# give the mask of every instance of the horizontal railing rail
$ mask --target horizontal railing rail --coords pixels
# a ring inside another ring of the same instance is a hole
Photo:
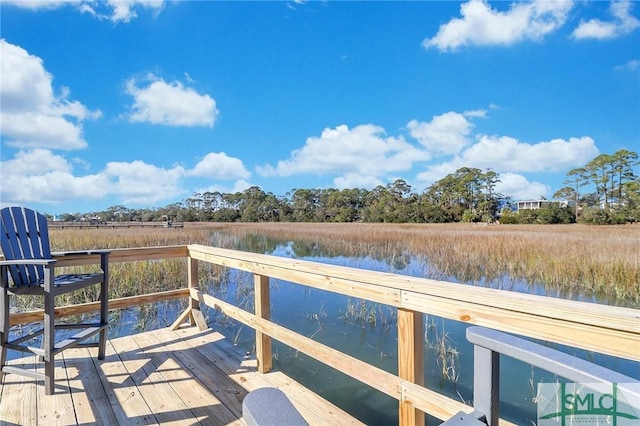
[[[396,307],[490,328],[606,354],[640,361],[640,310],[526,294],[421,278],[318,263],[294,259],[195,245],[189,245],[189,253],[192,258],[257,274],[285,280],[315,288],[385,304]]]
[[[110,263],[184,257],[188,259],[186,288],[164,292],[109,300],[110,310],[179,297],[189,297],[189,306],[174,323],[174,328],[189,319],[201,328],[207,328],[199,305],[210,306],[256,330],[256,355],[259,371],[266,372],[271,369],[271,338],[275,339],[399,400],[400,425],[423,424],[425,412],[444,421],[460,411],[471,411],[471,407],[424,387],[424,315],[428,314],[541,340],[634,360],[640,362],[640,310],[587,303],[471,286],[441,281],[318,263],[294,259],[230,250],[201,245],[154,247],[111,250]],[[398,374],[392,374],[270,321],[269,279],[276,279],[396,307],[398,311]],[[250,312],[200,291],[198,271],[201,262],[249,272],[254,276],[255,312]],[[68,253],[56,255],[57,266],[73,266],[97,263],[100,256],[81,257]],[[63,316],[95,311],[98,304],[88,303],[58,309]],[[35,311],[11,314],[11,324],[36,321],[43,314]]]

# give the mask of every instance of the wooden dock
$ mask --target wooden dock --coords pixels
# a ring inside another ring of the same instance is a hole
[[[49,229],[81,229],[120,228],[159,228],[176,229],[184,227],[184,222],[162,222],[157,221],[153,222],[131,221],[121,222],[111,221],[107,222],[99,221],[80,221],[76,222],[52,221],[48,223]]]
[[[281,388],[311,425],[363,424],[357,420],[280,372],[256,373],[256,361],[241,353],[219,333],[212,330],[200,331],[195,327],[184,327],[174,331],[164,329],[108,340],[106,359],[99,361],[95,356],[96,348],[70,349],[56,357],[55,395],[45,396],[43,384],[27,377],[11,374],[5,376],[4,384],[0,385],[0,425],[95,425],[141,425],[160,424],[183,425],[203,424],[208,425],[245,425],[242,416],[242,400],[250,390],[268,386]],[[29,368],[36,368],[34,356],[11,361]]]

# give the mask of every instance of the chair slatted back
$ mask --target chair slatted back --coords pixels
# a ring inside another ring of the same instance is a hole
[[[0,210],[0,246],[6,260],[51,259],[47,222],[44,216],[30,209],[18,207],[8,207]],[[44,266],[26,265],[10,265],[9,270],[14,285],[18,286],[38,283],[44,276]]]

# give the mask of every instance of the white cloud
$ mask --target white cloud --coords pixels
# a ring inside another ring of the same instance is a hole
[[[149,9],[158,14],[164,7],[164,0],[108,0],[107,3],[113,10],[110,19],[114,22],[121,22],[128,23],[132,19],[138,17],[134,7],[140,6]]]
[[[189,175],[182,167],[163,168],[140,161],[126,162],[109,162],[101,172],[79,176],[74,170],[74,165],[83,168],[87,165],[83,160],[75,158],[69,161],[62,156],[53,153],[47,149],[33,149],[16,152],[13,158],[0,163],[0,198],[2,205],[34,203],[54,204],[77,200],[99,200],[108,197],[116,197],[119,203],[149,206],[161,202],[174,200],[187,192],[181,186],[182,180]],[[234,190],[243,190],[252,185],[239,178],[234,184]]]
[[[437,154],[454,154],[459,152],[470,143],[469,136],[474,126],[464,115],[485,117],[486,112],[479,110],[462,114],[454,112],[448,112],[438,116],[434,116],[430,122],[420,122],[416,120],[410,121],[407,125],[411,136],[417,140],[432,153]]]
[[[543,196],[548,197],[551,190],[550,186],[537,182],[530,182],[522,175],[506,172],[508,173],[501,173],[500,178],[501,182],[497,183],[495,189],[497,192],[511,196],[515,200],[539,199]]]
[[[121,197],[123,203],[144,204],[149,205],[164,200],[169,200],[183,194],[184,190],[179,186],[179,182],[186,174],[185,170],[179,166],[168,169],[161,168],[138,160],[131,162],[108,162],[103,173],[111,182],[112,192]]]
[[[522,176],[515,173],[534,172],[538,173],[549,172],[563,172],[575,167],[581,167],[593,158],[599,153],[592,138],[588,137],[574,138],[568,140],[559,139],[531,144],[523,143],[514,138],[505,136],[499,137],[480,136],[478,141],[448,161],[431,165],[417,175],[416,180],[424,186],[428,186],[463,167],[473,167],[483,170],[490,169],[499,173],[502,183],[496,187],[498,191],[518,199],[536,197],[549,193],[549,188],[542,184],[535,182],[530,183]]]
[[[78,5],[84,2],[86,0],[1,0],[1,4],[4,6],[13,6],[34,11],[43,10],[47,10],[59,8],[68,5]]]
[[[96,118],[101,115],[100,111],[90,111],[78,101],[68,101],[69,89],[62,86],[59,95],[55,96],[52,84],[53,77],[44,67],[42,59],[29,53],[25,50],[2,39],[0,43],[2,54],[0,61],[0,97],[2,101],[2,107],[0,111],[0,129],[2,136],[6,138],[7,145],[19,148],[42,148],[71,150],[85,148],[87,143],[82,136],[82,122],[88,118]]]
[[[618,71],[627,71],[634,72],[640,69],[640,60],[636,59],[632,60],[631,60],[626,63],[622,65],[617,66],[614,68]]]
[[[599,153],[593,139],[589,137],[572,138],[568,140],[556,139],[546,142],[541,142],[534,144],[523,143],[511,137],[481,136],[478,141],[463,152],[460,158],[460,162],[471,167],[488,168],[498,171],[525,172],[558,172],[570,168],[584,165]]]
[[[2,0],[2,4],[14,6],[34,11],[54,9],[70,5],[75,6],[81,12],[90,14],[100,19],[105,19],[115,23],[121,22],[126,23],[137,17],[136,9],[140,7],[150,10],[157,14],[163,10],[165,2],[164,0],[109,0],[105,1],[83,0]]]
[[[323,174],[344,174],[342,182],[350,176],[352,181],[355,175],[364,176],[380,176],[393,171],[404,171],[409,170],[414,162],[429,159],[428,153],[413,146],[400,137],[385,137],[384,129],[378,126],[367,124],[357,126],[350,130],[346,125],[338,125],[335,129],[325,128],[319,137],[308,137],[305,146],[292,152],[288,160],[279,161],[275,167],[269,165],[257,168],[258,173],[264,176],[289,176],[300,173]]]
[[[223,185],[213,185],[206,188],[200,188],[193,192],[197,193],[201,193],[212,192],[210,193],[218,192],[222,194],[229,193],[234,194],[238,192],[242,192],[251,187],[256,185],[250,183],[242,179],[235,181],[232,187],[228,187]]]
[[[472,110],[466,111],[462,114],[466,117],[479,118],[487,118],[487,110],[483,109],[479,109],[477,110]],[[490,104],[490,108],[495,108],[495,106],[491,105]]]
[[[126,92],[134,97],[134,103],[131,108],[132,112],[129,116],[131,122],[144,122],[172,126],[205,126],[212,127],[219,113],[217,109],[215,100],[207,94],[199,94],[194,89],[184,86],[180,81],[167,82],[151,74],[142,80],[130,79],[126,85]]]
[[[227,154],[223,152],[220,153],[208,153],[192,170],[188,171],[190,175],[210,178],[231,180],[236,179],[247,179],[252,175],[244,166],[241,160],[237,158],[227,156]]]
[[[539,40],[556,30],[564,24],[573,5],[573,1],[559,1],[537,0],[529,2],[513,2],[507,12],[494,11],[484,0],[470,0],[460,6],[461,18],[456,18],[440,26],[437,34],[432,38],[424,40],[422,44],[424,48],[435,47],[442,51],[455,50],[461,46],[474,45],[509,45],[524,40]]]
[[[354,173],[348,173],[344,175],[334,179],[334,184],[337,189],[364,188],[373,188],[379,185],[383,185],[383,181],[376,176],[366,175],[362,175]]]
[[[579,26],[573,31],[572,36],[576,39],[592,39],[603,40],[616,38],[632,32],[640,27],[640,21],[630,13],[633,6],[631,1],[615,1],[611,3],[610,12],[614,19],[609,22],[605,22],[598,19],[592,19],[588,21],[581,21]]]
[[[108,181],[102,175],[90,175],[79,177],[72,175],[72,167],[66,159],[46,149],[36,149],[25,151],[20,151],[15,154],[14,158],[0,163],[0,180],[2,184],[0,188],[0,198],[4,204],[41,203],[59,203],[76,199],[99,199],[106,195],[109,189]]]
[[[455,157],[450,161],[432,165],[431,165],[425,170],[417,174],[416,179],[416,183],[425,187],[429,186],[437,181],[454,172],[461,167],[466,166],[460,162],[460,157]]]

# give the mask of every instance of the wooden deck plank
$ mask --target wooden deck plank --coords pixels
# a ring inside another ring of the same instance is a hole
[[[220,383],[229,380],[214,366],[206,366],[207,360],[203,359],[193,360],[192,355],[198,351],[185,344],[180,346],[179,341],[165,346],[165,343],[177,338],[175,334],[168,333],[162,335],[154,333],[145,333],[134,336],[139,345],[144,348],[145,355],[149,357],[158,371],[168,381],[179,396],[197,419],[208,424],[219,424],[224,425],[236,423],[241,415],[234,414],[225,404],[218,399],[219,392],[212,393],[198,378],[207,379],[214,383]],[[184,365],[183,360],[190,361]]]
[[[210,360],[232,380],[248,392],[263,387],[271,386],[271,383],[262,375],[257,373],[257,360],[243,353],[222,335],[211,330],[209,330],[199,333],[193,333],[188,329],[184,329],[183,341],[191,345],[206,359]],[[181,334],[181,328],[175,331]],[[241,406],[237,409],[241,410]]]
[[[15,374],[4,374],[2,393],[0,395],[0,419],[8,425],[33,425],[37,424],[36,392],[37,380],[32,378]],[[12,361],[12,365],[34,370],[36,365],[33,362],[35,357],[31,356]],[[43,386],[41,380],[39,386]]]
[[[56,357],[54,375],[55,378],[54,395],[45,395],[45,388],[43,380],[39,381],[36,387],[36,393],[38,420],[38,424],[73,425],[77,424],[75,416],[75,410],[73,405],[73,401],[69,392],[68,379],[63,361],[60,357]],[[44,373],[44,363],[38,363],[36,370]],[[42,402],[46,400],[46,404]]]
[[[192,345],[208,359],[213,360],[219,368],[223,370],[227,376],[235,380],[249,391],[259,388],[270,386],[279,388],[284,391],[294,405],[311,425],[362,424],[362,423],[334,405],[314,394],[306,388],[280,372],[275,371],[263,375],[254,373],[257,367],[256,360],[241,352],[226,339],[222,335],[214,336],[212,342],[208,335],[211,331],[193,334],[189,329],[185,329],[184,333],[191,333],[183,339]]]
[[[246,396],[247,390],[240,386],[223,371],[217,366],[217,360],[208,358],[203,355],[187,342],[181,339],[177,338],[178,334],[170,330],[166,329],[165,334],[155,336],[168,342],[166,347],[175,354],[185,367],[191,371],[194,376],[198,378],[202,385],[227,407],[234,417],[238,418],[242,418],[242,399]]]
[[[104,387],[118,424],[139,425],[148,425],[155,421],[153,414],[147,403],[144,399],[112,344],[111,339],[107,343],[105,360],[100,362],[100,368],[97,369],[97,374]]]
[[[252,390],[267,386],[279,387],[285,392],[311,425],[359,424],[355,419],[311,392],[280,372],[273,372],[263,375],[257,373],[255,360],[240,351],[222,335],[212,330],[199,331],[196,327],[184,327],[174,331],[165,329],[108,340],[105,360],[96,360],[96,348],[75,348],[67,350],[56,359],[56,386],[54,395],[45,396],[43,381],[14,374],[6,375],[0,390],[0,424],[9,426],[47,424],[71,425],[104,424],[140,425],[161,424],[166,425],[193,424],[245,426],[241,406],[243,398]],[[42,367],[42,363],[36,364],[33,356],[10,361],[12,365],[23,365],[33,369]]]
[[[97,359],[97,349],[79,348],[73,348],[65,351],[61,354],[67,374],[71,396],[76,412],[76,419],[79,424],[112,425],[117,424],[117,419],[109,399],[93,361],[100,363]]]
[[[113,345],[123,362],[126,368],[155,417],[157,422],[163,424],[190,425],[196,423],[197,421],[175,391],[157,371],[142,349],[138,345],[132,335],[127,337],[112,340]]]

